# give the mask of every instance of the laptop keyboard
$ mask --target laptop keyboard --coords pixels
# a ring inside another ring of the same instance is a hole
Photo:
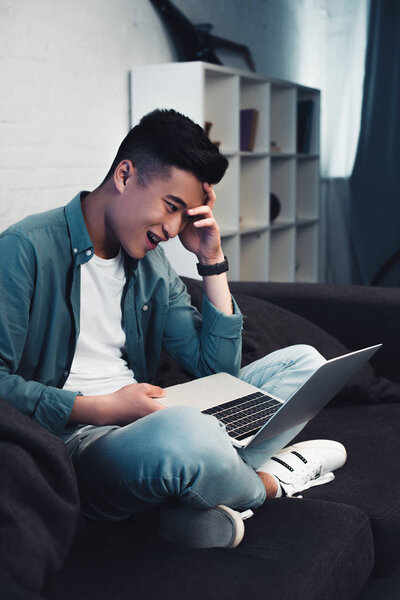
[[[235,439],[240,440],[252,435],[256,433],[271,417],[282,405],[282,403],[261,392],[255,392],[248,395],[241,397],[229,402],[201,411],[205,414],[212,415],[225,424],[227,432]]]

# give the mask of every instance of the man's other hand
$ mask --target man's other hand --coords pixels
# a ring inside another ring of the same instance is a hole
[[[77,396],[70,416],[69,423],[84,423],[96,425],[126,425],[158,410],[167,408],[154,398],[162,398],[167,395],[165,390],[160,387],[145,383],[134,383],[126,386],[110,394],[89,396]]]

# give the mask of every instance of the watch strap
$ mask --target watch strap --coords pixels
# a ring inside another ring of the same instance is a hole
[[[197,268],[199,275],[203,276],[220,274],[229,271],[229,265],[228,260],[226,256],[224,256],[224,261],[211,265],[205,265],[197,262]]]

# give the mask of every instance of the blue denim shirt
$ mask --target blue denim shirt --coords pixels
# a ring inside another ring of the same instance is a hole
[[[62,389],[69,373],[79,333],[80,313],[80,265],[92,259],[94,249],[85,224],[81,208],[81,193],[66,206],[29,217],[10,227],[0,235],[0,397],[58,435],[65,435],[67,422],[78,391],[73,392]],[[227,316],[221,312],[203,295],[202,317],[190,303],[190,298],[183,283],[172,269],[161,248],[157,248],[138,261],[125,255],[126,282],[122,300],[123,326],[125,332],[128,362],[138,382],[151,382],[154,376],[162,347],[185,368],[198,377],[221,371],[237,375],[240,369],[242,317],[235,303],[235,314]]]

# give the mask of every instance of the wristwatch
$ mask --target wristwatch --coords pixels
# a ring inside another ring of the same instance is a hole
[[[205,265],[197,262],[197,270],[200,276],[205,276],[219,274],[229,271],[228,257],[224,256],[224,261],[213,265]]]

